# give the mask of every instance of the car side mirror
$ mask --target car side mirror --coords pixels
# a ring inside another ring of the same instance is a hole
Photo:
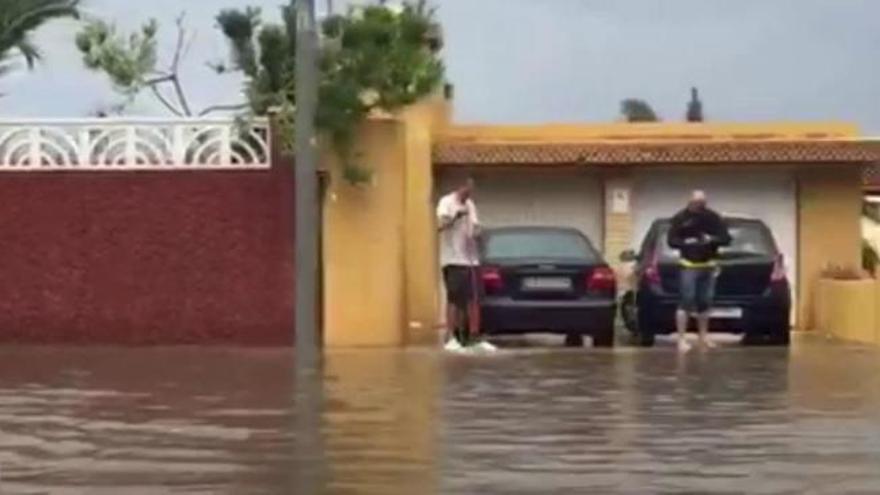
[[[638,261],[638,257],[634,250],[629,249],[620,253],[619,260],[625,263]]]

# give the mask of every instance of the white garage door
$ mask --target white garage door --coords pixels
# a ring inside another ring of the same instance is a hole
[[[576,228],[589,237],[598,251],[603,250],[603,192],[600,179],[595,175],[583,172],[549,172],[506,170],[485,172],[446,171],[440,174],[435,188],[437,198],[455,189],[469,175],[476,180],[476,200],[481,222],[486,227],[520,225],[559,226]]]
[[[734,170],[711,170],[697,169],[677,171],[646,171],[637,173],[633,191],[634,223],[634,244],[640,243],[651,224],[656,218],[672,216],[683,207],[693,189],[702,189],[707,193],[711,207],[722,214],[743,215],[761,219],[769,226],[785,258],[789,278],[795,288],[797,260],[796,223],[797,219],[796,202],[796,185],[792,174],[787,171],[768,171],[764,169],[738,168]]]

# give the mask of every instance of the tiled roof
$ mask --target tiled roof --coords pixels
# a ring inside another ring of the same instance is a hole
[[[737,163],[762,164],[825,163],[880,164],[880,141],[849,139],[830,139],[826,140],[767,141],[675,142],[610,142],[592,141],[565,143],[494,142],[442,141],[435,144],[433,150],[434,163],[443,166],[503,165],[580,165],[586,164],[605,165],[638,165]]]

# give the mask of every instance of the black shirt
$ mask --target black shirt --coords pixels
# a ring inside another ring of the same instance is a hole
[[[708,263],[716,260],[719,247],[730,245],[731,237],[725,223],[719,214],[708,208],[693,210],[686,208],[678,213],[672,218],[668,236],[668,243],[670,247],[679,250],[682,260],[693,263]]]

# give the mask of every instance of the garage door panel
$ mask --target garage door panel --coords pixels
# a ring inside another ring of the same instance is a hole
[[[473,173],[447,171],[439,175],[436,189],[438,197],[455,189],[469,175],[474,177],[477,185],[476,200],[483,226],[541,225],[571,227],[576,228],[588,236],[599,250],[603,245],[603,200],[601,183],[596,175],[585,173],[542,173],[535,171],[506,171]]]
[[[768,171],[764,169],[743,168],[734,170],[642,171],[635,175],[633,200],[634,210],[634,244],[640,243],[653,221],[658,218],[671,217],[684,206],[692,190],[699,189],[706,191],[711,207],[722,214],[748,216],[758,218],[767,224],[786,260],[786,266],[790,280],[796,281],[797,253],[797,202],[796,183],[790,170]]]

